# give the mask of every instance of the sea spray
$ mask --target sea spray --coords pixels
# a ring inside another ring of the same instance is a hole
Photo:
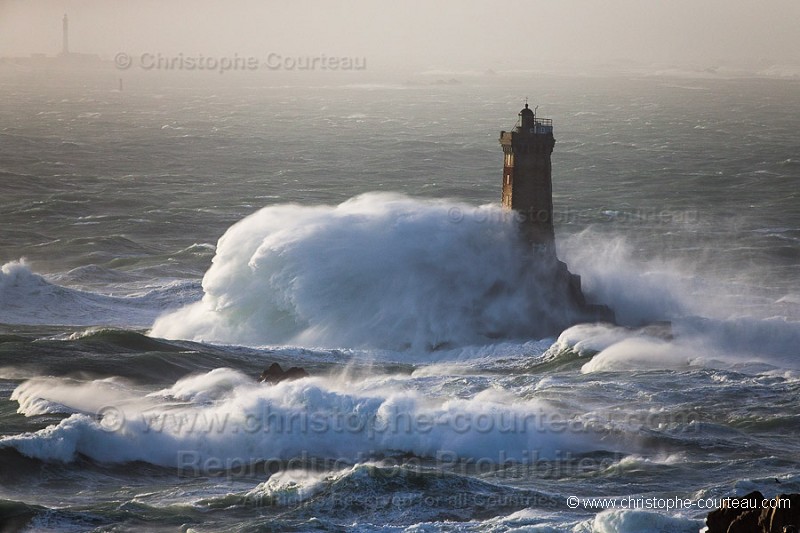
[[[152,336],[251,345],[286,344],[403,350],[421,350],[486,343],[505,338],[539,338],[555,335],[574,320],[571,306],[553,287],[553,268],[522,242],[514,217],[495,206],[477,207],[445,201],[424,201],[393,194],[370,193],[357,196],[337,206],[278,205],[264,208],[232,226],[219,241],[213,263],[203,279],[203,300],[157,319],[151,331]]]
[[[120,463],[138,461],[200,473],[221,467],[308,458],[349,464],[373,458],[409,455],[452,463],[463,460],[480,461],[495,465],[510,461],[529,462],[613,447],[604,429],[585,424],[579,414],[540,399],[519,397],[514,391],[489,388],[460,399],[413,388],[412,377],[381,375],[354,381],[339,376],[307,378],[271,386],[261,384],[233,369],[219,368],[206,373],[188,376],[168,387],[148,394],[109,380],[78,381],[68,378],[34,378],[19,385],[12,395],[20,404],[20,412],[29,416],[45,413],[73,413],[67,419],[36,432],[0,438],[0,448],[12,447],[27,456],[48,461],[72,462],[79,454],[100,462]]]

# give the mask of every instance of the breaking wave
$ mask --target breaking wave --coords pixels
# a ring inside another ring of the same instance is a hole
[[[553,290],[553,282],[520,242],[515,221],[497,206],[476,207],[445,201],[423,201],[398,195],[371,193],[358,196],[336,206],[277,205],[265,208],[233,225],[219,241],[213,263],[203,279],[203,300],[157,319],[150,334],[167,338],[253,345],[287,345],[427,350],[443,347],[481,344],[500,339],[553,337],[571,323],[570,308]]]
[[[21,383],[10,397],[19,404],[19,413],[29,416],[60,413],[68,417],[39,431],[0,439],[0,448],[13,448],[23,455],[40,460],[70,462],[81,456],[103,463],[143,462],[200,473],[220,468],[230,470],[263,462],[320,459],[346,465],[387,456],[415,456],[447,461],[469,459],[501,464],[507,460],[529,462],[558,456],[564,450],[581,453],[604,448],[602,428],[577,434],[565,425],[574,416],[547,402],[490,388],[461,399],[424,391],[407,380],[427,378],[380,376],[353,382],[344,376],[315,377],[269,386],[227,367],[180,379],[163,390],[148,392],[118,377],[83,381],[71,378],[37,377]]]

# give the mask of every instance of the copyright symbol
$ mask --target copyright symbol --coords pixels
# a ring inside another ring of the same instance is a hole
[[[462,221],[464,217],[462,210],[458,207],[451,207],[448,212],[448,220],[454,223],[458,223]]]
[[[103,430],[109,432],[113,432],[118,430],[123,426],[125,419],[123,412],[115,406],[106,406],[98,410],[96,417],[97,422],[98,422]]]
[[[567,499],[567,505],[570,509],[574,509],[578,507],[580,502],[579,501],[578,497],[574,496],[569,496]]]
[[[114,62],[117,68],[121,70],[127,69],[131,66],[132,62],[132,58],[126,52],[121,52],[116,54],[114,58]]]

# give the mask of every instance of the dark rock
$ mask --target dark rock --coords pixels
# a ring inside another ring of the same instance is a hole
[[[301,367],[291,367],[284,371],[278,363],[274,363],[263,371],[259,379],[260,382],[275,384],[285,380],[291,380],[298,379],[310,376],[308,372]]]
[[[748,509],[746,510],[741,510],[741,514],[735,517],[735,518],[727,528],[727,533],[753,533],[757,531],[761,509]]]
[[[748,530],[752,533],[757,532],[757,527],[759,516],[760,505],[764,497],[759,491],[754,491],[741,498],[730,498],[729,501],[724,501],[722,507],[709,513],[706,519],[706,524],[708,527],[708,533],[728,533],[731,525],[740,518],[740,515],[749,515],[748,511],[757,510],[749,520],[755,520],[747,524],[752,523],[752,529]],[[742,523],[736,527],[741,527]],[[743,522],[746,519],[742,517]]]
[[[771,508],[766,508],[762,510],[758,525],[762,531],[773,533],[782,533],[788,529],[796,531],[798,526],[800,526],[800,494],[781,494],[773,501],[775,505]]]
[[[571,304],[577,312],[577,322],[606,322],[616,324],[616,319],[615,314],[612,309],[605,305],[599,304],[591,304],[587,302],[583,293],[581,277],[569,271],[566,263],[556,258],[556,284],[566,285],[567,289],[567,293]]]
[[[289,379],[289,380],[305,378],[306,377],[310,377],[309,373],[301,367],[290,367],[285,371],[283,379]]]
[[[800,494],[782,494],[771,500],[770,506],[762,509],[762,503],[765,499],[759,491],[755,491],[740,498],[729,498],[724,501],[722,507],[709,513],[706,519],[707,533],[797,533],[800,528]]]

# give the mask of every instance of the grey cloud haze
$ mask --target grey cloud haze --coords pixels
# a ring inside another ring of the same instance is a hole
[[[199,54],[316,54],[369,56],[371,70],[388,71],[395,69],[525,69],[556,65],[574,71],[630,64],[702,68],[716,66],[747,68],[800,64],[800,34],[795,26],[800,18],[800,3],[795,0],[769,0],[762,2],[709,0],[693,1],[589,0],[480,2],[447,0],[394,2],[379,0],[266,2],[246,0],[231,2],[212,1],[32,0],[3,0],[0,4],[0,56],[57,53],[61,45],[61,18],[66,11],[70,18],[72,50],[111,57],[118,51]]]

